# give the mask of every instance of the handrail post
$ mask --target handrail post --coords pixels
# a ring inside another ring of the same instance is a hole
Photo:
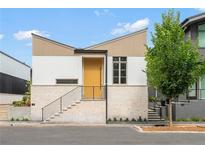
[[[44,108],[42,108],[42,121],[44,121],[44,116],[43,118],[44,114],[43,115]]]
[[[94,99],[94,85],[93,87],[93,101]]]
[[[83,96],[84,89],[82,85],[81,88],[81,99],[85,98]]]
[[[62,114],[62,97],[60,97],[60,111]]]

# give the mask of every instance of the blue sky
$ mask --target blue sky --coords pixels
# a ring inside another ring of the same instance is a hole
[[[147,26],[148,28],[148,44],[150,44],[150,33],[153,32],[154,23],[161,22],[161,13],[166,12],[168,9],[101,9],[95,8],[97,9],[0,9],[0,50],[30,65],[31,65],[31,57],[32,53],[31,41],[31,37],[30,33],[32,32],[49,38],[66,44],[80,48],[84,47],[107,40],[138,30]],[[174,9],[180,11],[181,15],[181,21],[188,17],[202,12],[205,9]]]

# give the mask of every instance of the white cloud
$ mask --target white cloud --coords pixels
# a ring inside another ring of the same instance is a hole
[[[34,28],[34,30],[24,31],[19,31],[15,33],[14,34],[14,38],[18,40],[26,40],[31,39],[32,35],[31,37],[31,33],[32,33],[42,36],[49,37],[50,35],[44,31],[35,30]]]
[[[114,15],[111,11],[107,9],[102,9],[104,10],[96,10],[95,9],[94,14],[99,17],[100,16],[106,16],[104,15],[110,16],[114,16]]]
[[[145,19],[137,20],[136,22],[132,23],[118,23],[116,28],[113,29],[111,33],[113,35],[120,35],[128,32],[132,32],[140,30],[146,28],[149,24],[149,19],[147,18],[143,18]]]
[[[0,40],[3,39],[4,35],[2,34],[0,34]]]
[[[197,10],[201,12],[205,12],[205,8],[197,8]]]

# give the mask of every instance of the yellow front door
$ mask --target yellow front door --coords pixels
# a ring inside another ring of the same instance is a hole
[[[84,58],[84,98],[89,99],[97,99],[102,98],[103,92],[102,81],[103,83],[103,58]]]

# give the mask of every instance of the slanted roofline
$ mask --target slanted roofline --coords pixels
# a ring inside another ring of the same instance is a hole
[[[45,37],[32,33],[31,32],[32,36],[37,37],[41,39],[43,39],[52,43],[63,46],[70,49],[77,49],[75,47],[62,43],[59,42],[51,39],[49,39]]]
[[[133,36],[137,36],[139,34],[144,34],[147,30],[147,28],[144,28],[144,29],[118,37],[115,38],[107,41],[90,46],[85,48],[81,48],[81,49],[65,44],[49,39],[42,36],[38,35],[32,33],[32,36],[38,38],[36,39],[41,39],[53,44],[58,45],[56,46],[61,46],[71,50],[73,52],[74,50],[74,53],[105,53],[105,50],[99,49],[93,50],[94,48],[99,47],[103,45],[104,45],[115,42],[120,41],[126,38],[132,38]],[[56,53],[56,51],[51,51],[48,54],[48,52],[38,50],[37,48],[35,51],[33,47],[33,55],[67,55],[67,51],[65,51],[62,53]],[[131,51],[130,55],[136,55],[132,52],[134,51],[137,45],[135,45],[135,47],[130,47],[130,46],[127,42],[127,48],[128,46],[130,51]],[[139,49],[140,47],[139,53],[140,55],[144,55],[144,50],[142,46],[145,44],[141,45],[141,43]],[[119,53],[123,55],[124,54],[123,47],[119,47]],[[142,38],[138,38],[141,39],[143,39],[142,43],[147,43],[143,40],[145,39],[144,37],[146,36],[143,35]],[[113,49],[114,54],[115,56],[118,51],[114,50]],[[130,41],[133,42],[133,40]],[[41,52],[39,53],[38,53],[39,51]],[[52,50],[52,48],[50,49]],[[36,54],[35,52],[36,50]]]
[[[94,48],[99,46],[104,45],[108,43],[109,43],[120,40],[121,39],[123,39],[134,35],[142,33],[147,31],[148,28],[144,28],[144,29],[130,33],[122,36],[117,37],[113,39],[109,40],[96,44],[83,48],[87,50],[88,49]]]
[[[23,65],[24,65],[29,68],[31,69],[31,67],[25,63],[9,55],[2,51],[0,51],[0,53],[12,59],[17,62],[22,64]]]
[[[203,13],[201,13],[197,15],[186,18],[181,24],[183,28],[185,28],[191,24],[199,21],[203,19],[205,19],[205,12]]]

